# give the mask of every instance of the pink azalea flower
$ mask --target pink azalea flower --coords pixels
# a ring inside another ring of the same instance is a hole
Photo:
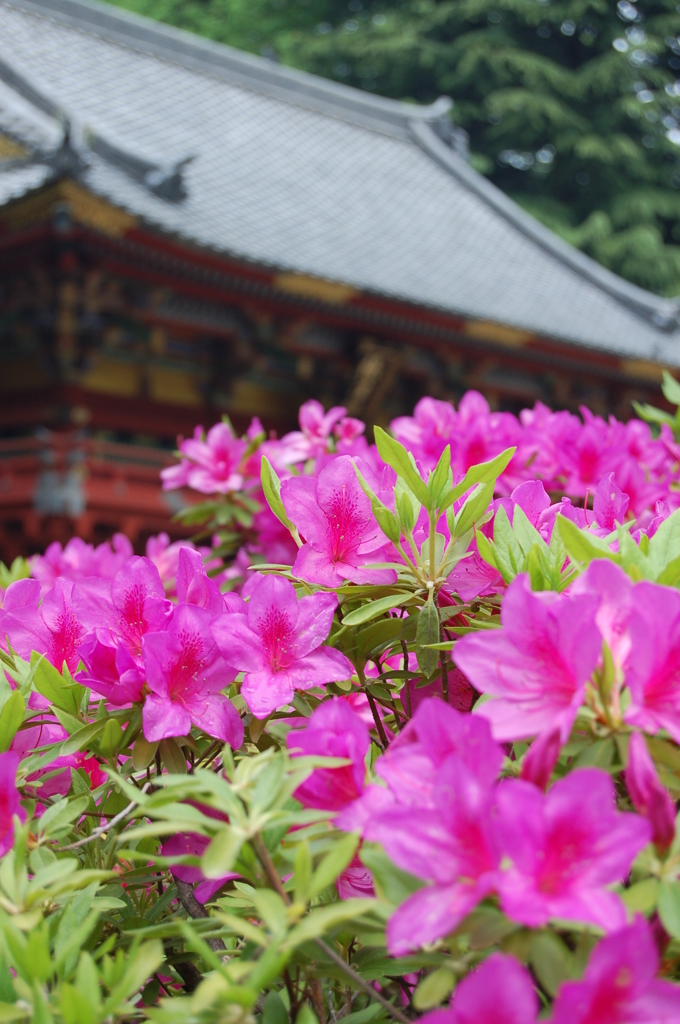
[[[410,722],[390,744],[387,751],[376,761],[375,772],[388,786],[369,785],[356,802],[348,806],[335,821],[338,827],[348,830],[360,829],[365,839],[375,839],[373,827],[378,815],[394,807],[435,808],[434,793],[441,767],[450,755],[455,755],[482,787],[491,788],[503,761],[503,751],[492,738],[488,723],[482,719],[462,713],[445,704],[437,697],[427,696],[417,707]]]
[[[142,662],[142,639],[145,633],[167,629],[174,605],[167,600],[157,568],[148,558],[133,555],[116,574],[113,580],[90,578],[76,584],[74,590],[74,605],[80,621],[90,634],[79,652],[87,670],[79,675],[79,681],[119,706],[141,699],[144,676]]]
[[[315,477],[295,477],[282,483],[281,497],[287,513],[305,541],[298,553],[292,571],[301,579],[331,587],[341,586],[345,582],[382,584],[394,582],[397,574],[392,570],[368,569],[363,567],[373,562],[385,561],[386,541],[373,516],[370,501],[361,488],[354,467],[355,462],[370,486],[378,487],[369,466],[360,459],[353,460],[348,456],[338,456]]]
[[[675,805],[668,792],[661,782],[643,737],[638,733],[633,733],[630,737],[627,768],[625,773],[626,785],[632,801],[637,811],[649,820],[653,831],[653,841],[660,850],[665,851],[670,847],[675,836],[675,826],[676,812]]]
[[[620,897],[605,887],[622,881],[628,873],[633,859],[651,838],[651,829],[647,821],[636,815],[616,812],[614,787],[610,776],[598,769],[584,768],[573,771],[544,794],[535,786],[520,780],[507,781],[498,787],[494,828],[501,866],[497,882],[502,908],[509,917],[530,927],[540,927],[553,918],[593,923],[607,930],[614,930],[625,925],[625,909]]]
[[[637,591],[630,578],[619,566],[607,559],[600,559],[592,561],[586,571],[577,578],[571,586],[570,591],[573,595],[582,594],[590,594],[597,598],[598,606],[595,616],[596,625],[609,648],[618,667],[624,664],[630,647],[630,639],[628,625],[634,601],[634,595]]]
[[[180,441],[178,447],[182,457],[180,464],[161,470],[164,490],[185,486],[206,494],[220,493],[224,494],[242,489],[244,480],[240,467],[248,442],[236,438],[230,424],[221,421],[209,429],[204,441],[199,427],[192,438]]]
[[[480,783],[478,776],[454,753],[448,757],[438,769],[431,796],[432,806],[394,805],[375,815],[369,834],[371,839],[380,842],[396,865],[430,884],[412,894],[389,919],[386,941],[391,955],[400,956],[449,934],[476,905],[494,889],[498,861],[494,846],[491,826],[494,790]]]
[[[336,886],[339,898],[343,900],[355,898],[374,898],[376,894],[372,874],[361,861],[357,854],[348,866],[336,879]]]
[[[463,637],[455,646],[455,660],[475,688],[496,698],[477,707],[474,712],[490,721],[495,740],[506,741],[526,738],[558,725],[563,743],[567,739],[577,712],[584,700],[586,683],[596,666],[601,650],[602,638],[594,620],[598,599],[592,594],[569,595],[550,592],[533,593],[527,577],[521,574],[508,587],[501,611],[502,629]]]
[[[238,873],[230,872],[216,879],[207,879],[199,866],[193,867],[189,865],[175,864],[169,868],[175,878],[195,886],[194,893],[197,900],[203,904],[207,903],[227,881],[240,877]],[[161,855],[168,858],[183,856],[201,857],[211,841],[208,837],[195,833],[176,833],[161,846]]]
[[[303,806],[333,811],[340,810],[359,797],[363,790],[366,770],[364,760],[370,744],[368,729],[362,720],[342,698],[336,697],[322,703],[313,713],[304,728],[292,730],[285,739],[293,757],[316,754],[324,756],[347,758],[352,762],[344,767],[317,769],[296,789],[294,796]]]
[[[151,742],[188,734],[192,724],[237,749],[243,743],[243,724],[234,706],[220,691],[233,681],[235,674],[220,655],[210,631],[211,615],[205,609],[185,604],[176,607],[169,627],[163,631],[146,633],[141,640],[147,685],[152,692],[146,697],[143,709],[143,726],[145,738]]]
[[[31,560],[31,575],[40,582],[43,596],[52,588],[57,578],[61,577],[76,580],[89,576],[100,576],[112,578],[126,559],[134,553],[129,538],[119,533],[114,535],[110,542],[104,542],[96,548],[77,537],[71,538],[64,547],[58,542],[53,542],[46,550],[44,555],[36,555]]]
[[[295,689],[302,689],[350,678],[353,668],[343,653],[321,645],[328,636],[337,602],[335,595],[318,593],[298,600],[294,587],[287,579],[271,576],[259,576],[254,584],[248,603],[243,612],[227,612],[212,623],[212,631],[222,655],[236,672],[245,671],[241,693],[253,714],[259,718],[265,718],[274,710],[291,702]]]
[[[22,822],[26,820],[26,813],[20,804],[20,799],[16,784],[16,777],[19,764],[19,757],[14,751],[8,751],[0,754],[0,857],[2,857],[12,848],[14,840],[14,816],[18,816]]]
[[[528,970],[512,957],[499,953],[494,953],[458,984],[454,992],[450,1008],[436,1010],[419,1018],[425,1024],[532,1024],[536,1021],[539,1005],[532,978]]]
[[[75,672],[79,659],[79,648],[85,636],[85,630],[77,615],[72,602],[73,580],[58,578],[41,603],[41,588],[38,580],[28,579],[20,580],[10,585],[5,596],[4,609],[0,614],[0,635],[3,641],[6,636],[12,647],[21,658],[29,662],[32,650],[41,654],[61,672],[65,661],[70,672]]]
[[[609,533],[616,529],[616,525],[623,522],[630,503],[630,499],[617,484],[614,473],[609,473],[598,485],[593,498],[593,512],[598,525],[604,532]]]
[[[676,1024],[680,1019],[680,987],[667,981],[655,978],[659,967],[659,954],[649,926],[639,915],[634,922],[602,940],[592,953],[582,980],[563,983],[558,992],[553,1009],[552,1024],[657,1024]]]
[[[172,585],[176,577],[180,550],[184,548],[194,549],[193,543],[187,540],[181,540],[171,543],[168,533],[162,532],[156,536],[148,537],[145,550],[146,557],[150,559],[158,570],[162,582],[167,591],[168,585]]]
[[[560,727],[556,726],[541,734],[530,746],[522,761],[521,778],[543,790],[547,789],[552,772],[559,757],[561,746]]]
[[[201,553],[195,549],[183,548],[179,551],[176,585],[178,602],[197,606],[205,609],[214,617],[223,613],[225,609],[224,599],[215,581],[208,577]]]
[[[335,426],[345,415],[346,411],[345,407],[333,407],[326,414],[320,402],[312,399],[301,405],[299,412],[300,431],[294,431],[284,435],[279,443],[279,463],[283,465],[294,465],[324,454],[328,448],[328,440]]]
[[[666,729],[676,742],[680,742],[680,594],[676,589],[642,581],[634,586],[632,601],[633,605],[627,625],[630,647],[625,663],[625,681],[630,691],[631,703],[624,716],[625,721],[647,732],[655,733],[660,729]]]

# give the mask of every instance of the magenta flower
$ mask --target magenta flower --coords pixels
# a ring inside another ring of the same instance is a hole
[[[388,922],[387,941],[390,953],[399,956],[433,942],[453,931],[478,902],[493,891],[498,864],[494,849],[490,824],[493,804],[492,792],[484,787],[456,757],[452,755],[441,768],[435,789],[433,809],[399,806],[385,811],[377,816],[371,829],[371,838],[379,841],[397,866],[432,884],[417,891],[401,904]]]
[[[532,1024],[536,1021],[539,1005],[532,978],[527,969],[512,957],[499,953],[494,953],[459,983],[455,990],[450,1008],[436,1010],[420,1018],[423,1024]]]
[[[643,737],[638,733],[633,733],[630,737],[627,767],[625,773],[626,785],[632,801],[637,811],[649,820],[653,833],[653,841],[660,850],[665,851],[670,847],[675,836],[675,826],[676,810],[675,805],[668,792],[661,782]]]
[[[605,887],[621,882],[625,878],[636,855],[651,839],[651,829],[648,822],[636,815],[616,812],[614,787],[610,776],[598,769],[585,768],[576,770],[558,782],[545,794],[532,784],[516,779],[498,786],[495,821],[496,844],[501,865],[497,882],[502,908],[509,917],[530,927],[540,927],[553,918],[593,923],[609,931],[622,927],[626,921],[625,908],[620,898]]]
[[[0,857],[4,856],[12,847],[14,840],[14,817],[18,816],[22,822],[26,820],[26,813],[20,804],[20,799],[16,784],[16,777],[19,764],[19,755],[11,750],[0,754]]]
[[[373,877],[371,873],[361,861],[356,854],[348,867],[336,878],[336,886],[339,898],[343,900],[355,898],[375,898],[375,891]]]
[[[604,531],[609,533],[615,530],[617,525],[623,522],[630,503],[630,499],[617,484],[614,473],[609,473],[598,485],[593,498],[593,511],[598,526]]]
[[[647,732],[653,733],[665,728],[676,742],[680,742],[680,594],[676,589],[641,581],[633,589],[632,608],[627,626],[630,648],[625,661],[625,681],[630,691],[631,703],[624,716],[625,721]]]
[[[14,651],[23,659],[29,661],[32,650],[40,653],[61,672],[65,661],[70,672],[75,672],[79,659],[79,648],[86,634],[72,603],[73,580],[59,578],[40,603],[41,588],[38,580],[24,579],[11,584],[5,595],[4,609],[0,614],[0,629],[1,643],[7,637]]]
[[[176,864],[171,866],[170,870],[174,877],[189,884],[194,885],[194,894],[197,900],[203,904],[207,903],[227,881],[240,877],[237,873],[229,872],[222,876],[215,879],[207,879],[199,866],[193,867],[189,865]],[[192,856],[200,858],[210,842],[210,838],[196,833],[188,832],[174,835],[163,844],[160,852],[163,857],[169,857]]]
[[[247,442],[236,438],[230,424],[221,421],[210,428],[203,441],[202,428],[196,428],[193,438],[179,441],[178,447],[183,459],[179,464],[162,470],[163,489],[168,490],[186,486],[205,494],[220,493],[224,494],[242,489],[244,481],[240,466],[247,447]]]
[[[143,726],[145,738],[151,742],[188,734],[192,724],[237,749],[243,743],[243,724],[234,706],[220,691],[233,681],[235,674],[220,655],[210,631],[211,616],[205,609],[184,604],[177,607],[167,630],[145,634],[142,640],[143,655],[147,684],[151,692],[146,698],[143,709]]]
[[[281,465],[294,465],[326,453],[333,428],[342,420],[346,412],[345,407],[332,407],[326,414],[320,402],[313,399],[301,405],[299,412],[300,431],[293,431],[283,436],[278,444],[279,449],[277,463]],[[360,422],[352,420],[350,425]]]
[[[331,587],[341,586],[345,582],[381,584],[394,582],[397,574],[392,570],[366,569],[365,565],[386,560],[384,552],[386,541],[373,516],[370,501],[361,488],[354,467],[355,463],[369,484],[377,491],[378,486],[367,463],[360,459],[353,460],[348,456],[338,456],[315,477],[297,477],[284,481],[281,488],[281,497],[287,513],[305,541],[296,558],[292,571],[301,579]]]
[[[639,915],[634,922],[602,940],[592,953],[582,980],[563,983],[558,992],[553,1011],[552,1024],[653,1024],[673,1024],[680,1020],[680,987],[667,981],[655,978],[659,967],[659,954],[649,926]]]
[[[262,575],[253,587],[245,612],[227,612],[212,623],[212,633],[225,660],[236,672],[245,671],[241,692],[253,715],[263,719],[275,710],[291,702],[295,689],[303,689],[349,678],[354,670],[343,653],[321,645],[328,636],[337,602],[335,595],[320,593],[298,599],[294,587],[287,579]]]
[[[541,734],[531,745],[522,760],[521,773],[521,778],[543,790],[547,789],[552,773],[559,756],[561,748],[561,741],[559,725]]]
[[[71,538],[64,547],[57,541],[50,544],[43,555],[35,555],[31,560],[31,575],[40,582],[43,596],[52,588],[57,578],[64,577],[74,581],[91,576],[100,576],[111,579],[125,561],[134,553],[129,539],[124,535],[119,533],[113,536],[110,542],[105,542],[95,548],[78,537]]]
[[[201,553],[194,549],[183,547],[179,552],[176,582],[177,599],[180,604],[185,603],[206,609],[213,616],[218,616],[225,611],[224,599],[215,581],[208,577]]]
[[[335,768],[318,768],[296,789],[294,796],[303,806],[333,811],[340,810],[360,796],[363,790],[366,770],[364,759],[370,744],[369,730],[362,720],[342,698],[334,697],[320,705],[313,713],[304,728],[292,730],[285,738],[292,757],[315,754],[324,756],[347,758],[352,762],[348,765]]]
[[[174,606],[165,597],[163,586],[157,568],[148,558],[132,556],[111,580],[92,578],[81,581],[75,585],[73,599],[78,618],[89,635],[79,651],[87,670],[77,676],[80,681],[118,706],[141,700],[144,677],[142,661],[142,639],[145,633],[167,629]]]
[[[584,699],[586,683],[596,666],[601,650],[602,638],[594,620],[598,599],[592,594],[569,595],[550,592],[532,593],[527,576],[517,576],[508,589],[501,610],[502,629],[464,637],[455,645],[455,661],[477,690],[497,698],[481,705],[475,712],[490,721],[495,740],[504,741],[523,739],[559,726],[562,743],[566,741],[576,714]]]

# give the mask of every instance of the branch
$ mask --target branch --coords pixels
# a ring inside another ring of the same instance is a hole
[[[317,938],[314,941],[321,951],[333,962],[353,981],[355,985],[371,998],[379,1002],[390,1015],[401,1024],[412,1024],[411,1020],[360,976],[334,949],[321,939]],[[290,900],[276,871],[270,856],[260,836],[256,835],[253,840],[253,844],[272,888],[280,895],[286,905],[290,907]]]
[[[71,844],[59,848],[60,852],[75,849],[83,846],[107,833],[118,824],[139,805],[137,801],[131,801],[130,804],[110,820],[108,824],[97,828],[88,836]],[[146,783],[141,789],[141,793],[145,794],[150,787],[150,783]]]

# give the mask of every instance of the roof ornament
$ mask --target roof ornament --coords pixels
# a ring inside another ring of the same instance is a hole
[[[0,171],[11,171],[32,166],[45,166],[50,172],[50,177],[68,176],[77,179],[82,179],[91,165],[93,154],[120,171],[153,194],[169,203],[181,203],[188,195],[183,176],[184,168],[196,158],[191,155],[166,165],[153,162],[137,156],[110,142],[86,126],[78,133],[81,144],[76,143],[72,122],[65,112],[4,61],[0,59],[0,80],[42,112],[61,123],[63,136],[59,145],[51,149],[33,146],[27,156],[0,160]]]

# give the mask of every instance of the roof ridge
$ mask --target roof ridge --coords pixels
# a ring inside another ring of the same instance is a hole
[[[126,47],[177,63],[203,74],[211,74],[255,91],[362,124],[368,127],[407,137],[409,121],[439,125],[454,104],[450,97],[441,97],[430,105],[418,105],[374,95],[270,60],[165,24],[98,0],[0,0],[0,4],[20,9],[92,32]]]
[[[425,152],[505,219],[548,253],[638,315],[644,318],[660,331],[671,332],[677,328],[680,315],[680,303],[672,299],[665,299],[622,278],[568,243],[521,208],[518,204],[472,167],[441,140],[428,124],[413,120],[410,125],[412,136]]]

